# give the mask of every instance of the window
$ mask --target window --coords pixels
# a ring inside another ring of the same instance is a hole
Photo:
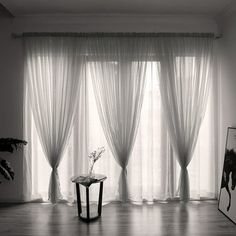
[[[147,65],[147,69],[146,74],[147,78],[143,104],[139,128],[134,147],[128,166],[128,179],[130,199],[135,202],[161,200],[175,198],[178,185],[179,168],[170,143],[165,125],[165,121],[162,115],[162,106],[160,96],[157,68],[160,66],[158,62],[150,61]],[[81,102],[82,104],[78,110],[75,123],[68,146],[65,151],[63,159],[59,167],[59,174],[62,194],[66,200],[73,201],[75,197],[74,187],[69,179],[74,175],[87,172],[88,168],[88,154],[99,146],[105,146],[106,151],[103,156],[95,165],[95,172],[102,173],[108,176],[104,188],[104,201],[116,200],[118,197],[118,183],[120,171],[120,167],[115,161],[105,139],[98,115],[92,83],[90,76],[90,66],[88,62],[86,69],[87,69],[87,78],[83,81],[80,93],[83,98]],[[214,95],[211,89],[206,114],[202,124],[198,140],[193,159],[189,166],[191,197],[195,199],[204,198],[215,198],[215,183],[214,138]],[[44,156],[30,110],[28,110],[29,117],[28,118],[31,122],[30,141],[30,145],[32,156],[32,188],[34,197],[41,197],[47,201],[48,183],[51,169]],[[190,62],[194,65],[194,58],[185,58]],[[117,62],[111,62],[115,66]]]

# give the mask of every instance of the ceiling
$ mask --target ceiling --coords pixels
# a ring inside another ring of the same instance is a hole
[[[14,16],[24,15],[63,14],[164,14],[166,15],[173,14],[177,15],[182,14],[189,14],[200,15],[217,16],[226,10],[231,8],[231,5],[234,0],[0,0],[0,3]]]

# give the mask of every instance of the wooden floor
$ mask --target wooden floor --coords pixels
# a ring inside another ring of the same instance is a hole
[[[79,220],[77,216],[77,210],[75,205],[71,206],[64,204],[53,205],[47,204],[32,203],[16,205],[0,205],[0,235],[3,236],[27,236],[29,235],[36,236],[40,235],[45,236],[51,235],[60,236],[70,236],[103,235],[115,236],[122,235],[137,236],[141,235],[190,236],[225,236],[236,235],[236,225],[227,219],[222,213],[218,211],[217,201],[206,201],[202,202],[194,201],[187,204],[177,202],[163,203],[156,203],[153,205],[145,205],[140,206],[128,204],[114,203],[103,206],[102,218],[94,222],[88,224]]]

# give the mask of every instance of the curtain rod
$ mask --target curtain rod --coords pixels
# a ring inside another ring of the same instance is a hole
[[[87,33],[79,32],[81,33],[69,32],[27,32],[23,33],[12,33],[12,37],[14,38],[35,37],[138,37],[136,36],[143,37],[171,37],[169,36],[178,37],[200,37],[213,38],[213,37],[217,39],[222,37],[222,35],[216,35],[213,33],[168,33],[164,32],[156,33],[135,33],[137,32],[127,33],[121,32],[113,33],[97,32]]]

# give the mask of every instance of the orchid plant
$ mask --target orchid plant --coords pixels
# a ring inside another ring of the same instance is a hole
[[[90,176],[92,176],[93,168],[96,161],[100,158],[101,158],[102,154],[105,152],[105,148],[103,147],[99,147],[98,149],[90,153],[88,156],[90,160],[89,175]]]

